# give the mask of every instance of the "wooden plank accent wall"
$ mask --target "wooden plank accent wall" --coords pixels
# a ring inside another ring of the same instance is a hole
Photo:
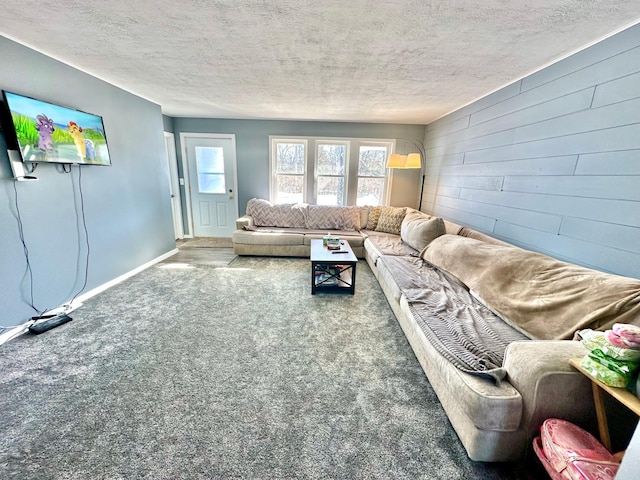
[[[563,60],[497,91],[428,125],[425,138],[427,153],[422,210],[471,227],[525,248],[600,270],[640,278],[640,25],[636,25]]]

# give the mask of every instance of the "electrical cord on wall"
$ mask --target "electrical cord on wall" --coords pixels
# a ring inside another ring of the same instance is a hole
[[[16,218],[18,226],[19,238],[22,245],[27,268],[26,270],[26,274],[29,278],[29,299],[27,302],[30,307],[37,313],[37,317],[41,315],[48,309],[40,310],[35,306],[33,290],[33,273],[30,262],[29,253],[24,236],[24,232],[19,203],[19,197],[16,184],[17,180],[14,180],[13,184],[14,190],[14,203],[16,211]],[[14,333],[8,337],[3,335],[0,345],[20,335],[26,331],[26,329],[35,323],[35,319],[33,318],[26,322],[16,325],[0,325],[0,329],[7,330],[24,327],[24,329]]]
[[[88,230],[86,222],[84,199],[82,185],[82,166],[78,164],[78,183],[80,202],[82,223],[85,235],[86,249],[86,256],[84,276],[84,281],[82,286],[78,292],[74,295],[67,305],[71,306],[77,297],[81,293],[83,292],[87,285],[88,281],[89,264],[90,252],[90,246]]]
[[[27,274],[29,278],[29,298],[28,305],[36,312],[38,316],[45,312],[48,309],[40,310],[35,306],[33,288],[33,273],[30,262],[29,253],[24,236],[24,232],[19,203],[18,191],[16,185],[16,181],[13,182],[14,192],[14,196],[16,212],[16,220],[17,218],[19,237],[23,248],[27,269]]]
[[[30,261],[28,248],[26,244],[23,225],[19,203],[19,196],[15,180],[14,183],[14,198],[19,236],[22,245],[27,267],[26,274],[29,279],[29,298],[27,302],[30,307],[38,314],[23,324],[7,326],[0,324],[0,329],[9,329],[23,327],[27,328],[35,323],[38,318],[46,318],[42,315],[49,310],[47,309],[40,310],[35,306],[34,295],[33,276],[33,272]],[[85,211],[84,198],[82,187],[82,168],[79,164],[78,169],[78,182],[82,223],[85,235],[86,249],[86,256],[83,285],[64,307],[70,307],[78,296],[84,291],[88,283],[89,264],[90,254],[90,245]],[[71,167],[69,170],[63,169],[64,173],[71,173]],[[22,334],[22,332],[17,332],[11,338]],[[10,338],[5,338],[1,343],[7,342]],[[51,314],[45,317],[51,317]]]

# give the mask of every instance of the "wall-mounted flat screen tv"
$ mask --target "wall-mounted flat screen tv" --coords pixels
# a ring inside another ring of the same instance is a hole
[[[73,164],[111,165],[102,117],[92,114],[56,105],[14,93],[3,91],[4,101],[10,112],[10,120],[4,130],[13,130],[6,133],[14,134],[23,162],[41,162]]]

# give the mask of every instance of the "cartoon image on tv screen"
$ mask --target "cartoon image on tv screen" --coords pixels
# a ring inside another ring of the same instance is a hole
[[[96,115],[55,105],[8,92],[4,92],[10,110],[13,123],[23,160],[29,162],[78,163],[85,164],[110,165],[110,161],[102,118]]]

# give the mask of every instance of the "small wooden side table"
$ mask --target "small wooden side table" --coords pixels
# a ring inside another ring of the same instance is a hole
[[[624,405],[637,415],[640,416],[640,400],[631,392],[623,388],[612,387],[604,384],[592,376],[580,366],[581,358],[576,359],[570,359],[570,364],[592,381],[592,388],[600,439],[601,443],[610,451],[612,449],[606,413],[603,400],[602,391],[604,390],[620,403]]]

